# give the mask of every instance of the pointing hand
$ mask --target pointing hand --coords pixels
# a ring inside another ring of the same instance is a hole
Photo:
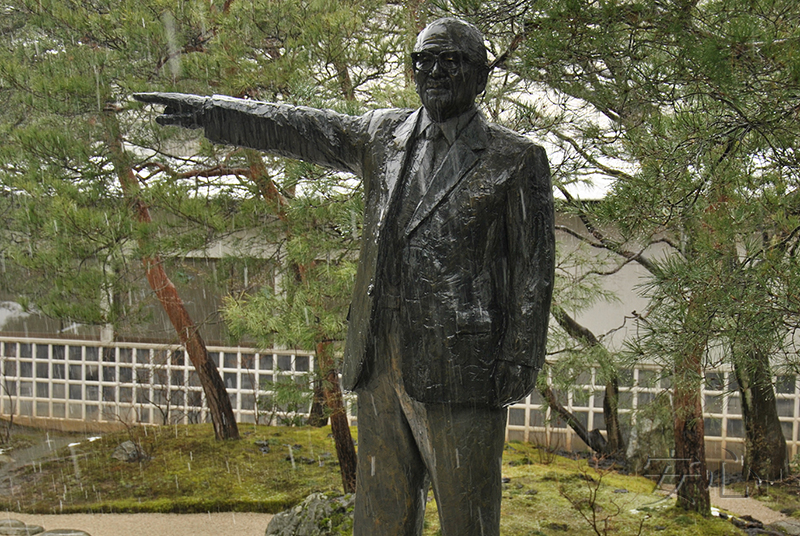
[[[133,98],[141,102],[166,106],[161,114],[155,119],[161,125],[175,125],[192,129],[205,128],[205,111],[209,98],[190,94],[153,92],[154,93],[133,93]]]

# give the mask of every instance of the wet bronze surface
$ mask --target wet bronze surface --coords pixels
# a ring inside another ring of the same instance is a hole
[[[361,249],[350,314],[342,374],[344,387],[359,394],[359,456],[355,535],[419,534],[428,486],[433,484],[445,536],[499,534],[500,468],[507,405],[527,396],[543,363],[554,267],[553,205],[549,169],[544,150],[525,137],[486,121],[475,105],[475,99],[485,88],[488,70],[482,35],[474,27],[456,19],[439,19],[420,32],[412,57],[422,108],[377,110],[356,117],[327,110],[214,96],[156,93],[134,95],[139,101],[166,106],[158,123],[202,129],[211,141],[249,147],[353,173],[364,179],[365,210]]]

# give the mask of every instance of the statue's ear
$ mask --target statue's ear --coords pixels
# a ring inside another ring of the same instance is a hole
[[[485,91],[488,80],[488,77],[490,70],[488,67],[481,69],[478,75],[477,86],[477,94],[480,95]]]

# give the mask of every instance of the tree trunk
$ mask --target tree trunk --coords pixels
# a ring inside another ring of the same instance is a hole
[[[239,433],[230,401],[225,385],[214,363],[208,354],[206,346],[176,289],[164,270],[161,259],[157,256],[146,256],[142,258],[148,282],[169,318],[197,373],[204,391],[217,439],[239,439]],[[139,196],[139,185],[124,151],[116,117],[110,111],[103,114],[113,163],[125,197],[132,203],[138,222],[148,224],[152,222],[149,209]]]
[[[624,457],[626,448],[622,434],[618,411],[619,397],[619,384],[618,379],[616,376],[606,383],[603,404],[603,409],[607,438],[607,449],[610,454],[615,456]]]
[[[590,432],[572,413],[559,403],[555,394],[550,386],[546,386],[539,392],[548,403],[548,406],[560,416],[572,429],[593,451],[603,455],[612,454],[608,450],[608,444],[605,438],[596,430]]]
[[[342,396],[342,393],[330,348],[330,343],[317,343],[317,361],[321,376],[323,380],[325,397],[328,407],[331,411],[330,415],[331,427],[340,467],[343,486],[345,493],[356,493],[356,477],[357,457]]]
[[[143,259],[149,284],[156,294],[177,333],[197,373],[203,388],[217,439],[239,439],[239,434],[231,404],[225,385],[213,361],[208,354],[205,344],[191,318],[174,285],[169,279],[158,257],[147,257]]]
[[[606,383],[603,404],[603,411],[607,435],[604,454],[620,457],[625,457],[625,445],[620,425],[618,410],[619,391],[618,378],[615,373]],[[606,360],[611,361],[611,356],[591,330],[580,324],[558,305],[552,304],[551,311],[554,317],[559,324],[570,336],[591,348],[599,349]],[[610,363],[605,369],[615,370]],[[564,419],[569,423],[569,419]]]
[[[786,443],[777,411],[775,395],[772,384],[771,370],[768,357],[761,352],[751,352],[744,363],[738,358],[734,363],[734,370],[739,386],[745,430],[745,454],[742,475],[745,479],[778,480],[787,474],[787,458]]]
[[[307,422],[308,426],[318,427],[322,427],[326,426],[328,422],[328,418],[325,413],[325,394],[323,385],[323,381],[320,377],[313,381],[313,399]]]
[[[704,435],[704,423],[701,404],[702,370],[702,358],[706,343],[707,326],[701,325],[697,304],[702,298],[692,296],[684,327],[688,339],[685,349],[675,358],[673,405],[675,417],[674,424],[675,453],[674,457],[677,482],[677,506],[683,509],[696,512],[706,516],[710,514],[710,499],[707,478]]]
[[[342,398],[342,393],[332,355],[330,353],[330,342],[318,342],[316,346],[317,363],[321,388],[325,402],[330,411],[330,421],[345,492],[354,493],[356,480],[356,452]],[[251,177],[265,201],[269,203],[274,203],[276,212],[280,220],[288,223],[285,200],[270,177],[259,153],[253,150],[245,150]],[[289,268],[297,281],[302,283],[307,270],[306,266],[295,264]],[[313,425],[322,425],[314,422],[314,407],[318,411],[322,409],[318,402],[318,385],[315,381],[315,393],[310,420]],[[320,340],[326,340],[325,334],[321,334]]]
[[[675,470],[677,481],[677,506],[686,510],[697,512],[703,515],[708,515],[710,511],[710,498],[707,483],[704,442],[704,424],[700,402],[699,389],[683,388],[675,388],[674,401],[676,414],[674,424],[675,446]]]

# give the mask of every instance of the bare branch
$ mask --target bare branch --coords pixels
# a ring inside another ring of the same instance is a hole
[[[603,164],[587,152],[585,150],[575,139],[562,133],[555,129],[550,131],[559,139],[566,142],[571,146],[587,161],[608,175],[616,178],[629,179],[627,180],[633,179],[631,175],[622,171]]]

